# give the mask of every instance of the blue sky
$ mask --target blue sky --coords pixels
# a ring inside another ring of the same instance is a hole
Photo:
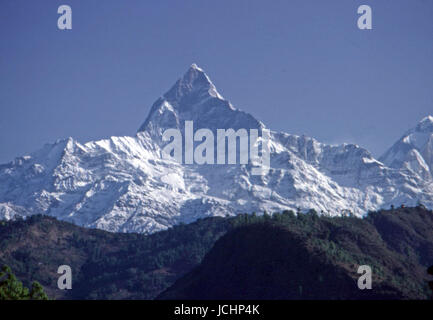
[[[433,113],[433,0],[346,0],[220,1],[81,0],[45,1],[1,0],[0,5],[0,164],[35,150],[45,143],[71,136],[83,142],[115,135],[133,135],[146,117],[152,103],[161,95],[195,62],[206,71],[220,92],[237,107],[251,113],[272,129],[312,136],[323,142],[332,143],[353,142],[365,147],[378,156],[408,129],[414,126],[422,117]],[[357,28],[357,7],[366,3],[373,8],[373,31],[362,31]],[[73,12],[73,31],[57,30],[57,8],[62,4],[71,5]]]

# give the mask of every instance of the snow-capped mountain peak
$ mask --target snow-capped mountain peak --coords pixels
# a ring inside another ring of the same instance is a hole
[[[147,131],[156,141],[160,141],[163,132],[168,129],[174,128],[183,130],[185,121],[193,121],[195,128],[207,128],[213,131],[220,128],[231,128],[235,129],[244,128],[265,128],[262,123],[249,114],[233,107],[231,103],[220,95],[212,82],[205,72],[195,64],[192,64],[185,74],[172,86],[170,90],[166,93],[154,103],[147,118],[138,131]]]
[[[427,181],[432,180],[433,164],[433,116],[427,116],[420,121],[417,126],[410,130],[397,141],[380,159],[382,162],[390,167],[403,170],[407,170]]]
[[[218,92],[216,88],[210,79],[204,71],[195,64],[192,64],[191,66],[181,79],[179,79],[176,83],[164,96],[169,102],[176,106],[176,104],[180,104],[182,98],[186,96],[190,96],[194,91],[197,95],[197,98],[207,99],[209,94],[209,96],[223,100],[223,98]]]
[[[81,144],[70,138],[46,145],[36,152],[0,166],[0,217],[5,219],[43,213],[84,226],[120,232],[139,232],[150,233],[168,228],[180,222],[187,223],[206,216],[222,216],[265,211],[270,212],[299,208],[303,211],[314,209],[321,214],[340,215],[349,212],[360,216],[371,210],[402,204],[413,205],[419,201],[433,208],[433,185],[431,175],[433,160],[432,116],[427,117],[403,137],[378,161],[365,149],[352,144],[327,145],[308,137],[279,132],[270,132],[270,168],[262,175],[254,175],[250,164],[187,165],[162,158],[162,135],[165,129],[184,129],[185,121],[193,121],[195,129],[206,128],[214,131],[218,129],[262,129],[266,127],[251,115],[236,108],[219,94],[213,83],[202,69],[193,64],[181,78],[153,105],[146,119],[134,137],[115,137]]]
[[[428,115],[419,122],[415,129],[416,132],[433,133],[433,116],[429,115]]]

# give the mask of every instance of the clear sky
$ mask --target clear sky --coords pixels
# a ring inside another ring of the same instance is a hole
[[[146,117],[153,102],[161,95],[195,62],[206,71],[220,92],[237,107],[250,113],[274,130],[312,136],[322,142],[332,143],[353,142],[365,147],[378,156],[406,131],[428,114],[433,114],[433,0],[220,0],[216,1],[86,0],[0,0],[0,164],[37,149],[45,143],[72,136],[81,142],[117,135],[133,135]],[[70,32],[57,30],[57,8],[62,4],[71,5],[73,13],[73,28]],[[373,8],[373,30],[362,31],[357,28],[357,7],[366,3]]]

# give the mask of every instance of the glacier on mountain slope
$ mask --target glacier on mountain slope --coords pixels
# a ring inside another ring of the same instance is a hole
[[[433,208],[433,117],[426,117],[412,130],[407,133],[377,161],[368,151],[356,145],[346,144],[335,146],[320,143],[313,138],[272,131],[270,140],[271,160],[270,171],[264,176],[251,175],[251,165],[185,165],[162,158],[162,133],[169,128],[184,129],[185,120],[193,120],[195,129],[207,128],[213,131],[220,128],[264,129],[265,125],[249,114],[235,108],[221,96],[206,74],[197,65],[192,65],[185,75],[162,97],[155,102],[147,118],[134,137],[117,137],[81,144],[71,138],[46,145],[40,150],[0,166],[0,218],[4,219],[41,213],[84,226],[119,232],[133,232],[152,233],[182,222],[187,223],[206,216],[221,216],[264,211],[272,212],[287,209],[314,209],[320,213],[332,215],[344,214],[349,211],[360,216],[371,210],[402,204],[413,205],[419,202]]]

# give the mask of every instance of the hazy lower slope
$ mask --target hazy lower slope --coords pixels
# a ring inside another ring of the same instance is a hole
[[[295,217],[289,214],[278,215],[267,219],[259,218],[256,222],[231,231],[219,240],[197,268],[180,279],[170,288],[158,297],[162,299],[426,299],[432,296],[427,284],[427,266],[433,263],[433,213],[420,208],[373,213],[365,220],[354,218],[327,218],[310,215]],[[357,269],[359,265],[370,265],[373,271],[373,289],[360,291],[357,286]]]

